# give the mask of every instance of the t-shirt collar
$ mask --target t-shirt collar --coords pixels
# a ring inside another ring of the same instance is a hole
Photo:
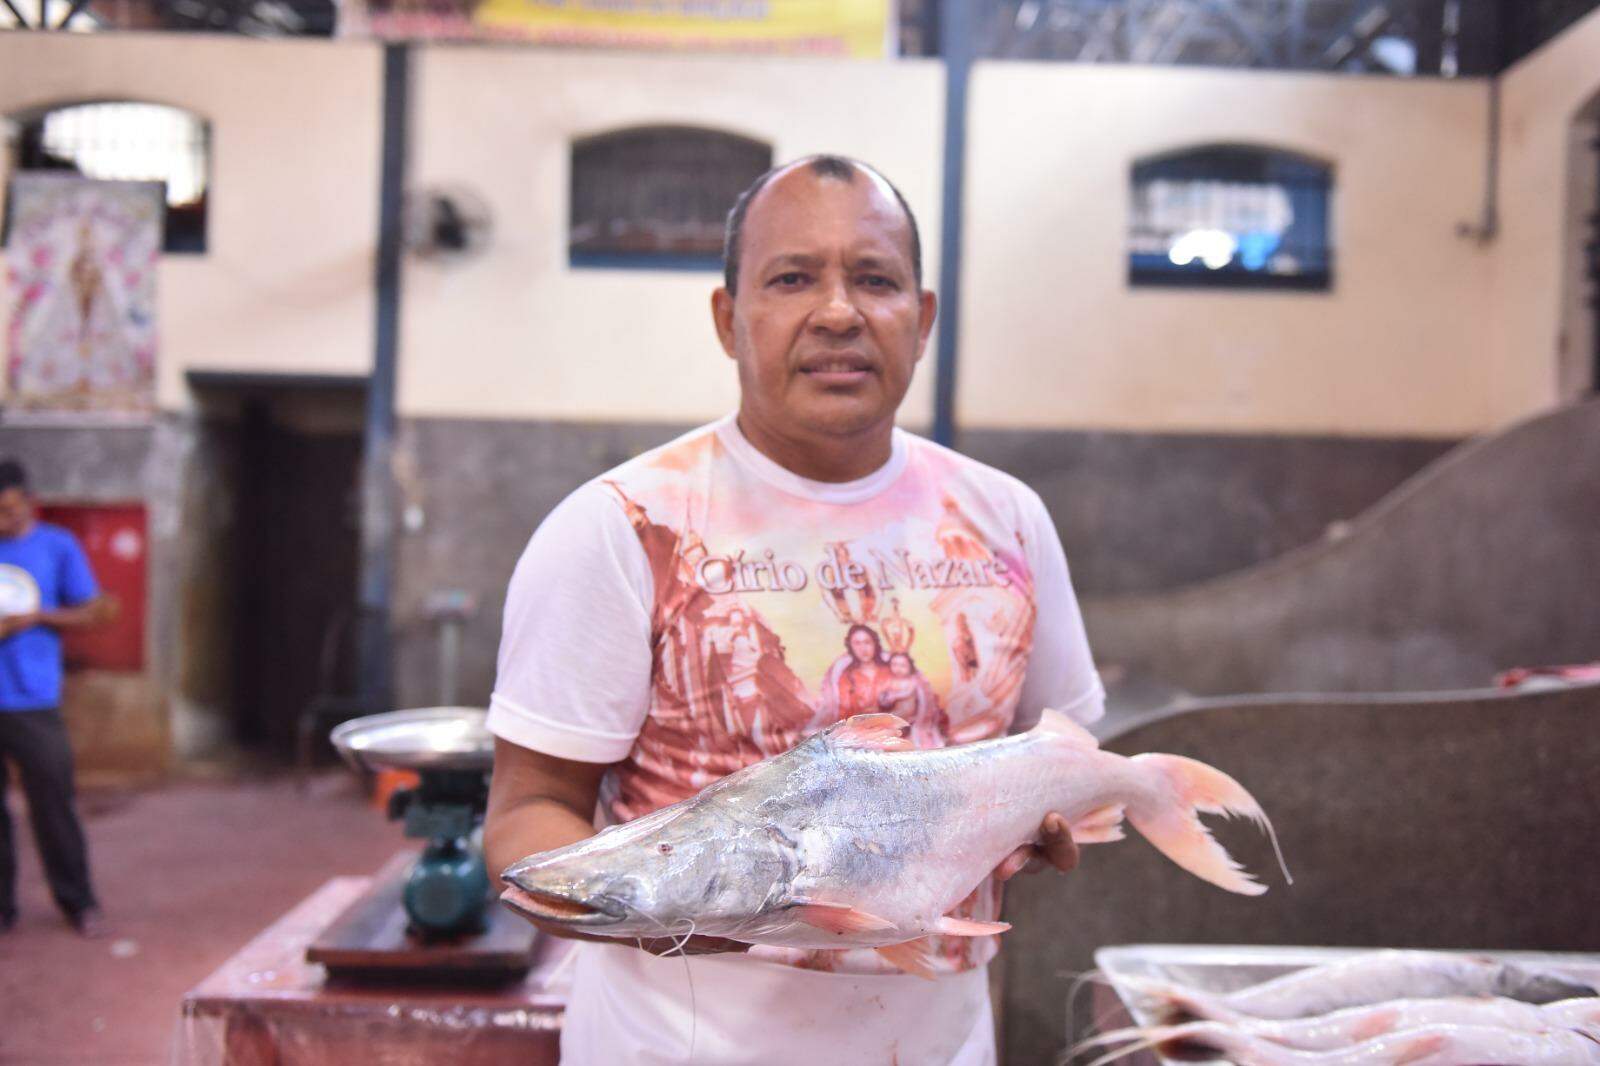
[[[908,457],[906,434],[897,427],[892,432],[890,457],[881,467],[862,478],[846,482],[824,482],[806,478],[792,472],[758,450],[741,432],[734,412],[712,424],[717,437],[736,459],[769,485],[791,494],[819,502],[837,504],[858,503],[874,497],[891,485],[904,470]]]

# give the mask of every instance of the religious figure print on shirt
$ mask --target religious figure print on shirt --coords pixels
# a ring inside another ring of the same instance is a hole
[[[611,820],[627,821],[688,797],[726,774],[789,749],[809,734],[851,715],[889,711],[907,720],[916,747],[932,748],[1004,735],[1010,726],[1026,671],[1035,617],[1033,577],[1015,520],[982,492],[983,482],[961,475],[959,456],[920,448],[911,469],[872,499],[843,506],[790,495],[774,508],[773,494],[728,492],[729,475],[712,467],[734,462],[715,433],[685,439],[619,469],[603,482],[637,534],[653,576],[651,708],[629,756],[611,774],[601,797]],[[935,949],[951,970],[977,965],[994,953],[990,938],[936,938]],[[954,913],[989,921],[998,914],[999,888],[988,880]],[[861,952],[809,952],[797,963],[831,970]],[[875,969],[876,956],[868,952],[848,968]]]

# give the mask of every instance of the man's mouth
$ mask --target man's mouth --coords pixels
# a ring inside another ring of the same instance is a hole
[[[862,356],[850,355],[817,356],[804,360],[800,366],[800,372],[812,380],[824,385],[849,385],[863,381],[875,371],[871,361]]]

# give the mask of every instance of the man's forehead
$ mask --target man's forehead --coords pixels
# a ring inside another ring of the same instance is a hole
[[[852,250],[862,255],[887,252],[910,255],[910,224],[892,189],[882,177],[863,167],[853,168],[851,180],[815,173],[804,160],[777,174],[762,188],[751,204],[746,219],[746,252],[750,252],[749,243],[761,243],[761,258],[787,254],[806,254],[805,246],[814,234],[814,223],[822,216],[823,204],[847,208],[857,226]]]

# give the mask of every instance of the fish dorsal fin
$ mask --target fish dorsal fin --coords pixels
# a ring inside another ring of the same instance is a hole
[[[929,942],[927,937],[906,942],[877,948],[876,950],[880,956],[904,972],[929,980],[935,979]]]
[[[910,723],[896,715],[884,713],[874,713],[854,716],[829,727],[822,734],[833,748],[884,751],[897,751],[910,750],[913,746],[905,735]]]
[[[866,932],[880,932],[895,927],[892,922],[846,904],[819,901],[801,898],[794,902],[794,912],[797,919],[814,927],[841,935]]]
[[[1099,746],[1098,741],[1091,733],[1068,716],[1058,711],[1045,708],[1038,723],[1033,730],[1039,734],[1058,737],[1075,747],[1087,750],[1096,750]]]
[[[959,918],[946,914],[933,926],[936,933],[948,936],[959,936],[972,937],[1004,933],[1012,927],[1008,922],[990,922]]]

